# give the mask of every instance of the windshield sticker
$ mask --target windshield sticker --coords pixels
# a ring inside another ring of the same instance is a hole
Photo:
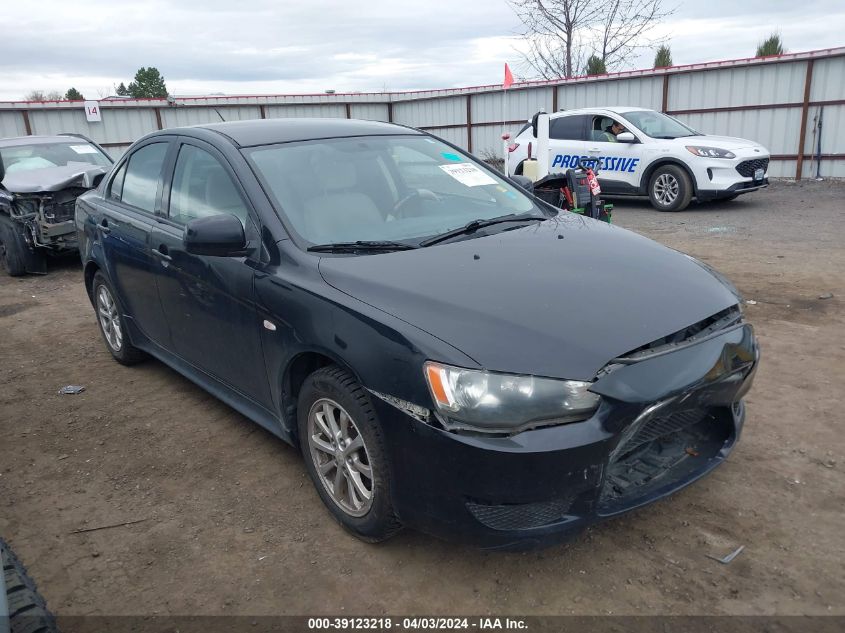
[[[445,152],[441,152],[441,156],[447,160],[453,161],[456,162],[460,162],[462,158],[458,155],[453,153]]]
[[[439,168],[466,186],[471,187],[497,184],[495,180],[474,165],[467,163],[460,163],[453,165],[440,165]]]
[[[70,145],[70,147],[75,153],[80,154],[97,154],[98,150],[94,147],[90,145]]]
[[[600,171],[611,171],[635,173],[640,159],[638,158],[630,158],[609,156],[595,157],[572,155],[563,155],[559,154],[554,157],[552,164],[552,168],[559,167],[564,168],[575,168],[582,164],[586,167],[590,166],[598,161]]]

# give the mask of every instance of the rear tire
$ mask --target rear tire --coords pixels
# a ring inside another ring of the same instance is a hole
[[[53,615],[49,612],[45,600],[38,592],[35,582],[29,577],[24,566],[11,550],[6,542],[0,539],[0,559],[5,582],[6,598],[8,602],[9,624],[11,633],[58,633]]]
[[[101,272],[97,272],[94,276],[92,284],[92,295],[97,322],[107,348],[113,357],[120,363],[126,365],[132,365],[147,359],[147,354],[133,345],[129,339],[122,311],[111,286],[106,278]]]
[[[690,177],[684,169],[676,165],[669,164],[658,167],[650,177],[648,192],[652,206],[659,211],[668,212],[681,211],[688,207],[692,198],[693,189]]]
[[[332,365],[318,370],[306,378],[299,395],[297,410],[300,448],[309,474],[322,501],[337,521],[359,539],[372,543],[386,541],[402,528],[392,505],[390,467],[383,434],[366,391],[348,371]]]

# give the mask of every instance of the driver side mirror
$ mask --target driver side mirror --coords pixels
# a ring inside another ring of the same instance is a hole
[[[186,251],[191,254],[225,257],[238,257],[246,255],[246,239],[243,225],[238,218],[230,214],[222,214],[212,216],[193,219],[186,224],[183,233],[183,244]]]
[[[534,183],[529,177],[522,175],[515,175],[510,177],[510,179],[513,183],[532,194],[534,193]]]
[[[636,137],[630,132],[625,131],[620,133],[616,137],[617,142],[624,143],[633,143],[637,142]]]

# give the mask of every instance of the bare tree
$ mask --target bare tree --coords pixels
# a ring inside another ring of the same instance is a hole
[[[582,36],[596,20],[591,8],[592,4],[591,0],[511,0],[511,5],[524,25],[524,33],[530,50],[524,54],[525,62],[537,73],[546,79],[572,76],[582,64],[583,52]]]
[[[524,32],[528,45],[528,51],[522,55],[530,68],[544,78],[570,77],[584,72],[586,59],[594,55],[602,61],[609,70],[619,67],[638,49],[662,43],[663,39],[649,37],[650,31],[662,20],[673,13],[674,9],[664,9],[662,0],[509,0],[524,26]]]
[[[64,94],[56,90],[52,90],[45,93],[43,90],[33,90],[25,95],[24,99],[27,101],[52,101],[64,99]]]

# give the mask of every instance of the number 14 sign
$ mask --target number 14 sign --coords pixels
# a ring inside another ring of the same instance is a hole
[[[84,105],[87,122],[102,122],[101,113],[99,103],[96,101],[85,101]]]

